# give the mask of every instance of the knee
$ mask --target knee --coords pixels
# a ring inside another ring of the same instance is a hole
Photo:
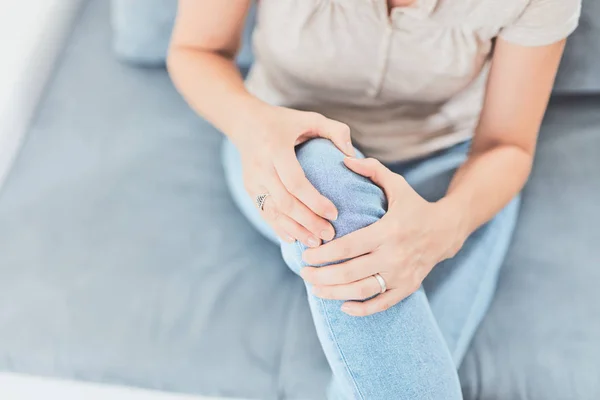
[[[385,214],[386,202],[383,191],[376,185],[368,179],[353,172],[346,167],[343,162],[345,156],[330,140],[318,138],[309,141],[297,147],[297,157],[307,178],[319,192],[332,201],[338,209],[338,219],[332,223],[336,231],[336,238],[369,225],[379,219]],[[357,157],[364,157],[359,152]]]

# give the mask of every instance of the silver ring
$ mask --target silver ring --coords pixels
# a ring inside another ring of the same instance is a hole
[[[267,198],[270,194],[268,193],[264,193],[266,194],[261,194],[256,196],[255,201],[256,205],[259,210],[264,211],[264,205]]]
[[[382,294],[386,292],[387,288],[385,280],[383,279],[379,273],[376,274],[372,276],[377,280],[379,284],[381,289],[379,294]]]

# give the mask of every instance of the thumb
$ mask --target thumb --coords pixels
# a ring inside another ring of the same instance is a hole
[[[351,141],[351,134],[349,126],[343,123],[324,117],[318,119],[314,129],[314,133],[321,137],[329,139],[340,150],[346,155],[351,157],[355,156],[355,151]]]
[[[390,188],[393,179],[397,176],[380,162],[374,158],[360,159],[350,157],[346,157],[344,160],[345,165],[354,172],[368,178],[386,191],[386,188]]]

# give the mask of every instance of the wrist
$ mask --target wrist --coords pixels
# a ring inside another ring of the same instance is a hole
[[[449,253],[449,257],[453,257],[460,249],[472,232],[470,221],[469,207],[455,197],[447,195],[435,203],[438,210],[439,220],[443,225],[443,231],[450,237]]]
[[[257,141],[257,136],[265,132],[265,122],[270,119],[269,115],[272,113],[275,107],[264,102],[253,96],[248,96],[237,103],[232,109],[238,110],[236,117],[231,119],[232,124],[226,135],[238,148],[245,143],[251,143]]]

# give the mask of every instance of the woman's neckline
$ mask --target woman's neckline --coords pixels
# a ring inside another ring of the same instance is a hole
[[[394,10],[395,9],[400,8],[404,8],[413,7],[420,1],[418,0],[386,0],[387,10],[389,15],[391,16]]]

